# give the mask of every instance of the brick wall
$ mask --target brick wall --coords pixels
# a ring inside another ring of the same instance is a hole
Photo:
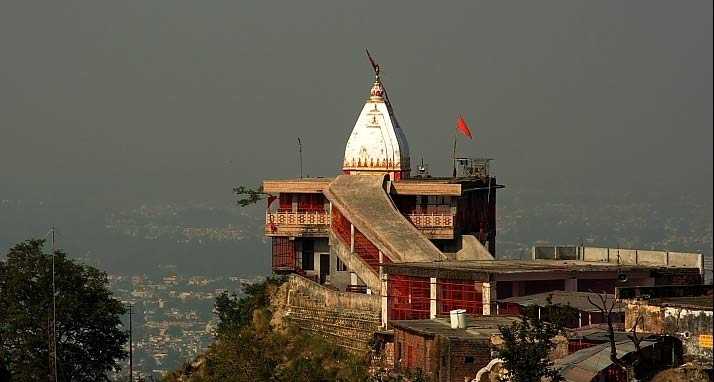
[[[395,329],[394,336],[394,351],[395,367],[407,369],[422,369],[425,373],[431,375],[434,371],[433,364],[434,348],[433,350],[434,343],[433,338],[428,338],[419,335],[413,334],[403,330]]]
[[[474,378],[479,370],[488,364],[491,359],[491,339],[464,339],[448,338],[437,336],[433,338],[403,330],[395,329],[394,344],[395,348],[394,355],[397,367],[412,370],[421,369],[432,380],[442,382],[463,382],[467,376],[470,379]]]
[[[464,381],[466,376],[470,379],[474,378],[479,370],[487,365],[491,358],[491,348],[489,340],[484,339],[480,341],[470,340],[449,340],[448,347],[450,351],[450,366],[448,370],[448,374],[440,373],[440,381],[459,382]]]

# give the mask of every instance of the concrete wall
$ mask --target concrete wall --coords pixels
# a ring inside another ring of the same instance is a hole
[[[573,260],[579,260],[591,262],[601,262],[618,263],[618,259],[621,264],[626,265],[643,265],[667,267],[679,267],[698,268],[703,271],[703,256],[698,253],[691,253],[636,249],[611,248],[576,246],[534,246],[531,251],[533,259]]]

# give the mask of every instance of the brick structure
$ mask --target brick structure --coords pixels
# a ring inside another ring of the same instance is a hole
[[[435,381],[453,382],[461,382],[468,378],[474,378],[480,369],[486,366],[492,359],[492,352],[500,341],[498,325],[509,325],[517,319],[513,317],[498,317],[468,316],[467,321],[467,327],[463,329],[452,329],[446,319],[422,320],[392,321],[391,324],[394,330],[394,350],[395,366],[399,369],[421,370],[430,378]]]

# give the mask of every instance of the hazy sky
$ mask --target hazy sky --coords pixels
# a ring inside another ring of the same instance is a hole
[[[447,174],[456,115],[463,113],[470,123],[475,142],[460,141],[461,154],[495,157],[498,179],[509,186],[586,189],[593,187],[636,192],[651,189],[688,189],[712,200],[712,1],[469,1],[422,5],[412,1],[284,1],[54,1],[0,1],[0,191],[53,192],[121,200],[166,198],[229,199],[232,185],[297,175],[296,137],[303,137],[306,173],[330,176],[339,170],[347,137],[368,93],[373,77],[363,49],[368,46],[383,68],[385,83],[410,144],[413,164],[423,155],[436,174]]]

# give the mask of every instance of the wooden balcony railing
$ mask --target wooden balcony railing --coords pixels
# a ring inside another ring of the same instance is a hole
[[[454,228],[454,218],[452,214],[448,213],[433,213],[431,214],[410,214],[406,215],[407,219],[416,227],[420,229],[423,228]]]
[[[266,211],[266,218],[265,233],[270,236],[283,235],[295,236],[308,235],[327,235],[327,228],[330,224],[330,214],[326,211]]]
[[[325,211],[300,211],[296,212],[288,211],[280,211],[276,212],[266,211],[266,225],[274,224],[281,225],[281,224],[288,225],[330,225],[330,215]]]

